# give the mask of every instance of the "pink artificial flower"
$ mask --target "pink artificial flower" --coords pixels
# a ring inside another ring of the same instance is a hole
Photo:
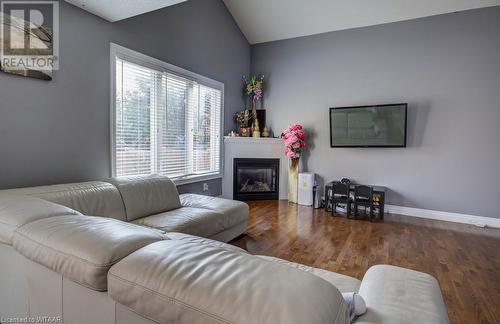
[[[291,135],[289,137],[285,139],[285,145],[290,146],[291,146],[298,141],[300,140],[293,134],[289,134]]]
[[[285,146],[285,153],[288,158],[295,159],[300,158],[302,151],[308,146],[305,142],[306,134],[301,125],[297,124],[292,124],[285,130],[283,135]]]
[[[254,86],[253,89],[254,96],[254,100],[257,101],[261,99],[262,97],[262,90],[260,89],[256,86]]]
[[[293,124],[289,126],[289,130],[292,131],[297,131],[302,129],[302,126],[298,124]]]

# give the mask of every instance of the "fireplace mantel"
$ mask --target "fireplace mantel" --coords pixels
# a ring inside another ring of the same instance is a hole
[[[284,145],[283,143],[283,139],[279,138],[266,138],[244,137],[237,137],[225,136],[224,138],[224,142],[225,144],[229,143],[244,144],[278,144],[282,146]]]
[[[276,138],[264,138],[242,137],[232,137],[226,136],[224,139],[224,174],[222,184],[222,197],[233,199],[233,160],[236,158],[269,158],[280,159],[279,194],[279,199],[287,200],[288,176],[288,160],[284,153],[284,144],[282,139]]]

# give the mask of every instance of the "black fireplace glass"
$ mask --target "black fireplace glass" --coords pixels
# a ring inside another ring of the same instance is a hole
[[[234,159],[233,190],[233,198],[239,200],[266,199],[278,199],[279,189],[279,159],[266,159],[253,158],[249,159]]]
[[[238,192],[242,193],[255,192],[270,192],[275,191],[276,185],[275,181],[276,175],[276,170],[273,168],[239,168],[237,171],[237,181],[238,187],[236,188]]]

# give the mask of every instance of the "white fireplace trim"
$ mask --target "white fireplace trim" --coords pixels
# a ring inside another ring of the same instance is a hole
[[[224,139],[224,171],[222,183],[222,197],[232,199],[233,197],[233,162],[234,158],[269,158],[280,159],[279,186],[279,200],[286,200],[288,195],[288,159],[284,153],[284,144],[282,139],[276,138],[230,137],[226,136]]]

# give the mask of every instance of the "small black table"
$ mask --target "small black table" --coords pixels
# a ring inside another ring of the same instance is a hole
[[[374,185],[367,185],[373,187],[373,194],[378,197],[378,201],[380,217],[382,219],[384,218],[385,208],[385,197],[386,187],[382,186]],[[328,203],[330,199],[330,191],[333,191],[333,183],[336,181],[328,182],[325,186],[325,210],[329,211],[328,208]],[[354,188],[358,185],[363,185],[361,184],[351,184],[350,187],[350,192],[354,193]]]

